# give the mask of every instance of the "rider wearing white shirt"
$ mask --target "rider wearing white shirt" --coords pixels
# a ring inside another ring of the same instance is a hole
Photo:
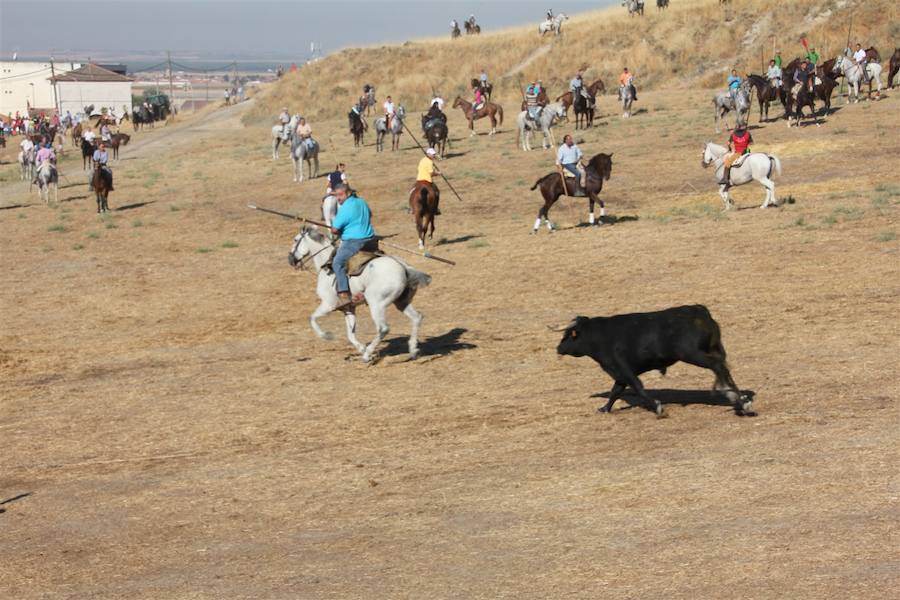
[[[432,106],[437,103],[438,108],[442,113],[443,111],[444,105],[445,103],[442,97],[438,96],[435,96],[431,101],[430,105]]]
[[[855,52],[853,54],[853,61],[862,69],[862,81],[866,82],[869,78],[867,70],[867,52],[863,49],[859,43],[857,43]]]
[[[96,134],[90,129],[89,129],[83,133],[82,138],[88,142],[88,143],[93,144],[94,141],[96,137]]]
[[[395,106],[392,100],[391,96],[388,96],[383,104],[383,107],[385,115],[386,127],[390,130],[392,124],[392,120],[395,114]]]

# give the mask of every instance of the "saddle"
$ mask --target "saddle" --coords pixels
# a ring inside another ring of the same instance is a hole
[[[748,157],[749,157],[751,153],[747,152],[738,157],[732,164],[731,167],[733,169],[740,167],[747,158]]]
[[[360,252],[354,255],[348,260],[346,269],[349,277],[360,276],[368,263],[377,258],[384,256],[381,252],[378,245],[378,240],[376,239],[367,243]],[[325,266],[329,270],[333,270],[332,262],[335,254],[333,252]]]

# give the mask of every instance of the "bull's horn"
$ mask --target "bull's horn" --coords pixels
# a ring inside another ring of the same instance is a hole
[[[559,326],[555,326],[547,325],[547,327],[550,331],[557,332],[562,332],[567,330],[575,325],[575,321],[574,319],[568,323],[564,325]]]

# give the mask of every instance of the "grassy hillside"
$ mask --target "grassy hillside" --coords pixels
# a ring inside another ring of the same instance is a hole
[[[498,85],[494,97],[507,102],[519,97],[518,82],[541,77],[552,93],[560,93],[576,69],[588,66],[586,79],[614,80],[624,64],[637,73],[640,88],[720,85],[733,65],[741,72],[760,70],[762,57],[769,58],[776,43],[787,59],[801,53],[800,37],[806,35],[823,55],[834,56],[846,43],[848,19],[853,14],[853,39],[889,54],[900,34],[900,12],[893,0],[736,0],[722,7],[717,0],[673,0],[670,10],[660,14],[649,0],[644,18],[630,18],[620,5],[568,20],[561,39],[539,38],[536,24],[472,38],[409,41],[401,45],[346,49],[285,77],[262,97],[245,122],[268,120],[285,104],[316,119],[344,114],[367,82],[376,86],[380,100],[388,93],[412,110],[423,110],[434,88],[449,99],[468,92],[466,84],[483,65]],[[537,49],[550,44],[549,50],[541,54]]]
[[[576,69],[588,66],[586,79],[614,80],[624,64],[637,73],[640,88],[720,85],[733,65],[743,72],[760,70],[762,57],[769,58],[776,43],[787,59],[801,53],[800,37],[805,35],[825,55],[833,56],[846,44],[848,19],[853,14],[853,39],[879,48],[886,55],[900,36],[900,11],[892,0],[799,0],[788,3],[774,0],[736,0],[722,7],[717,0],[673,0],[670,10],[659,14],[650,1],[644,18],[630,18],[620,5],[571,19],[564,25],[562,38],[540,40],[536,24],[472,38],[409,41],[401,45],[346,49],[286,77],[260,98],[257,107],[246,116],[245,122],[267,121],[285,104],[317,120],[345,113],[367,82],[377,86],[379,100],[389,93],[412,110],[423,110],[434,88],[448,98],[469,93],[465,83],[484,65],[497,85],[494,99],[509,103],[519,98],[519,82],[541,77],[554,94],[561,92]],[[545,44],[550,46],[547,52],[538,51]]]

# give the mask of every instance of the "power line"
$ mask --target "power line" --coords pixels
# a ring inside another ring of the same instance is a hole
[[[4,81],[23,77],[27,77],[35,75],[44,72],[51,72],[51,67],[45,67],[47,68],[40,69],[36,71],[29,72],[16,75],[12,75],[4,77],[0,77],[0,81]]]

